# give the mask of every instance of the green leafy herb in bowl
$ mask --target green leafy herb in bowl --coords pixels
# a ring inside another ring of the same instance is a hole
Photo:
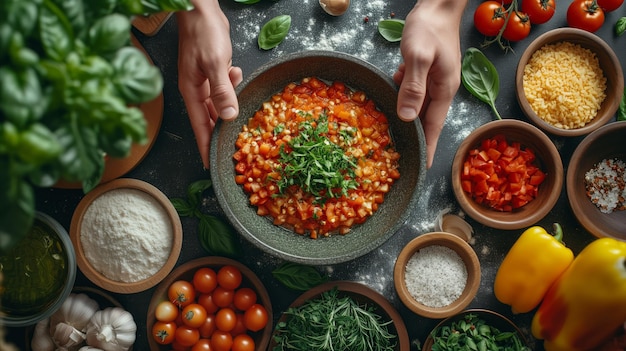
[[[486,310],[475,309],[465,311],[455,316],[443,320],[429,335],[421,350],[426,351],[494,350],[515,351],[530,351],[520,330],[507,318],[494,312]]]

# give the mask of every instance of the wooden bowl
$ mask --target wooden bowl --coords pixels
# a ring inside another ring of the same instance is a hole
[[[141,292],[154,286],[166,277],[174,267],[178,259],[182,245],[182,227],[179,216],[168,198],[160,190],[148,183],[137,179],[121,178],[100,185],[88,193],[79,203],[72,217],[70,228],[70,236],[76,252],[77,262],[78,267],[88,279],[101,288],[113,292],[127,294]],[[155,204],[159,205],[164,210],[171,225],[172,240],[170,253],[163,265],[155,274],[142,280],[131,282],[118,281],[106,276],[96,269],[86,256],[81,241],[83,218],[90,205],[102,194],[120,189],[138,190],[148,195],[155,200]]]
[[[622,98],[624,87],[624,79],[620,62],[616,55],[609,45],[595,34],[577,28],[558,28],[542,34],[529,45],[520,58],[516,72],[516,94],[518,102],[523,112],[531,122],[547,133],[562,136],[579,136],[587,134],[607,123],[614,115]],[[595,118],[589,122],[584,127],[573,129],[567,129],[559,128],[545,121],[534,112],[526,97],[523,87],[524,68],[534,53],[545,45],[559,42],[571,42],[589,50],[596,55],[606,78],[606,96]]]
[[[480,285],[481,275],[480,263],[476,254],[472,247],[465,241],[458,236],[454,234],[442,232],[431,232],[419,236],[411,240],[400,252],[394,266],[394,284],[398,295],[405,306],[415,313],[423,317],[436,319],[449,317],[459,312],[468,306],[474,298]],[[407,264],[414,254],[420,250],[432,246],[441,246],[454,250],[462,260],[465,265],[467,272],[467,280],[464,288],[460,296],[450,304],[442,307],[432,307],[418,301],[412,295],[406,285],[406,270]]]
[[[347,281],[330,281],[319,285],[305,292],[296,299],[288,308],[294,308],[303,305],[306,301],[320,297],[321,294],[337,287],[340,297],[348,296],[360,304],[366,304],[369,306],[374,306],[374,311],[380,315],[384,320],[391,321],[389,332],[397,335],[397,342],[395,350],[402,351],[410,351],[410,342],[407,329],[400,314],[383,295],[365,285],[357,282]],[[277,323],[288,322],[288,316],[283,313]],[[276,344],[272,337],[268,350],[272,350]]]
[[[253,337],[257,351],[265,351],[269,342],[273,328],[272,319],[273,312],[270,297],[265,287],[255,273],[242,263],[225,257],[210,256],[193,260],[183,264],[172,271],[157,287],[149,303],[146,321],[146,327],[149,346],[151,351],[162,351],[171,349],[170,345],[159,345],[154,339],[151,334],[152,328],[155,322],[155,311],[158,304],[162,301],[167,300],[167,290],[172,283],[178,280],[184,280],[191,281],[196,270],[203,267],[211,268],[217,272],[222,267],[226,265],[231,265],[237,267],[242,273],[242,280],[241,287],[248,287],[253,289],[257,294],[257,302],[265,307],[269,317],[269,320],[265,328],[257,332],[248,334]]]
[[[502,332],[516,332],[524,345],[528,345],[526,338],[518,326],[514,324],[511,320],[496,312],[484,309],[469,309],[447,318],[440,322],[429,334],[422,346],[422,351],[431,351],[434,341],[432,334],[434,332],[440,327],[449,325],[455,322],[462,320],[466,315],[471,314],[475,315],[489,325],[496,328]]]
[[[558,200],[563,186],[563,167],[560,155],[555,146],[548,136],[536,127],[526,122],[512,119],[504,119],[489,122],[475,129],[459,146],[453,160],[451,177],[454,194],[459,204],[466,214],[478,222],[487,226],[498,229],[513,230],[527,227],[536,223],[550,212]],[[463,171],[464,163],[469,151],[479,146],[482,141],[498,134],[503,134],[509,143],[518,142],[534,151],[539,168],[546,174],[545,180],[539,185],[538,194],[534,199],[522,207],[506,212],[496,210],[475,202],[471,195],[465,192],[462,187],[461,176]]]
[[[580,224],[588,231],[597,237],[611,237],[622,240],[626,240],[626,210],[619,211],[615,210],[610,213],[604,213],[594,204],[590,200],[586,192],[585,181],[585,173],[591,169],[599,162],[605,159],[618,159],[626,163],[626,149],[623,145],[626,134],[626,122],[620,121],[610,123],[587,135],[577,147],[571,157],[566,176],[566,184],[568,200],[574,214]]]

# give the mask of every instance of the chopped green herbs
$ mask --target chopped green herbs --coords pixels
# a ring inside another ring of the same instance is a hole
[[[453,322],[448,325],[444,325],[434,330],[431,335],[434,341],[431,350],[438,351],[492,350],[513,351],[530,351],[531,349],[524,344],[517,332],[503,332],[487,323],[477,315],[472,313],[467,313],[462,320]]]
[[[358,303],[352,298],[348,296],[340,296],[339,291],[336,287],[321,294],[318,298],[310,299],[300,306],[290,308],[284,313],[287,317],[286,321],[277,323],[275,330],[274,339],[276,345],[272,351],[297,350],[301,351],[348,350],[371,351],[395,350],[397,336],[388,331],[392,321],[385,321],[375,310],[373,306]]]
[[[302,190],[313,195],[319,200],[331,198],[337,198],[347,194],[349,189],[356,189],[358,185],[355,179],[355,169],[357,165],[356,159],[347,155],[342,147],[330,141],[328,137],[329,127],[327,115],[321,114],[316,120],[310,114],[306,114],[307,119],[299,125],[299,134],[288,143],[289,151],[285,147],[281,148],[278,171],[281,175],[278,185],[280,193],[284,193],[287,188],[293,185],[299,186]],[[345,144],[349,145],[353,137],[350,130],[345,130],[341,135]]]

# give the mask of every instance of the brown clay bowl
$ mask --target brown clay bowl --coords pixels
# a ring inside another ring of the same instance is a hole
[[[340,297],[347,296],[353,299],[358,303],[374,307],[374,311],[380,315],[386,321],[392,321],[389,330],[390,333],[397,335],[397,342],[395,350],[402,351],[410,351],[410,342],[407,329],[400,314],[384,296],[366,285],[357,282],[347,281],[331,281],[319,285],[305,292],[296,299],[288,308],[294,308],[303,305],[306,301],[317,298],[323,293],[335,288],[337,288]],[[283,314],[278,321],[278,323],[289,321],[287,315]],[[272,350],[276,345],[275,341],[272,339],[267,350]]]
[[[561,193],[563,182],[563,167],[560,155],[555,146],[548,136],[536,127],[526,122],[513,119],[503,119],[489,122],[475,129],[459,146],[454,157],[452,167],[452,185],[455,196],[460,206],[466,214],[481,224],[498,229],[513,230],[523,228],[535,224],[549,213],[556,203]],[[461,177],[463,165],[469,151],[479,146],[482,141],[498,134],[503,134],[509,143],[518,141],[523,146],[531,149],[535,152],[537,165],[546,175],[545,180],[539,185],[538,194],[534,199],[522,207],[508,211],[498,211],[474,201],[471,195],[462,190]]]
[[[100,185],[85,195],[78,205],[72,217],[70,228],[70,236],[76,252],[76,259],[78,267],[89,280],[101,288],[112,292],[125,294],[141,292],[155,286],[169,274],[177,262],[182,246],[182,226],[178,215],[171,202],[162,192],[152,185],[141,180],[126,178],[120,178]],[[81,241],[83,218],[89,207],[98,197],[107,192],[122,189],[137,190],[147,194],[155,200],[155,204],[160,205],[166,213],[170,223],[172,231],[171,251],[163,265],[156,273],[149,277],[135,282],[124,282],[111,279],[95,268],[86,256]]]
[[[254,290],[257,295],[257,303],[261,304],[266,310],[269,317],[269,320],[266,326],[258,332],[248,332],[255,342],[255,350],[260,351],[265,351],[269,342],[273,328],[271,316],[273,315],[271,301],[268,292],[263,284],[253,271],[243,264],[235,260],[223,257],[213,256],[209,256],[192,260],[181,265],[172,271],[157,287],[149,303],[146,320],[146,326],[148,342],[151,351],[161,351],[172,350],[171,345],[159,345],[154,339],[152,335],[152,328],[155,322],[155,311],[158,304],[162,301],[168,299],[168,289],[171,284],[178,280],[183,280],[192,281],[194,272],[200,268],[205,267],[211,268],[216,272],[222,267],[226,265],[231,265],[237,267],[242,274],[242,282],[240,287],[248,287]]]
[[[547,133],[562,136],[579,136],[587,134],[607,123],[613,117],[619,106],[624,88],[624,79],[620,62],[615,53],[608,44],[595,34],[577,28],[559,28],[544,33],[534,40],[521,55],[516,72],[516,94],[518,102],[523,112],[531,122]],[[579,45],[584,48],[588,49],[595,54],[606,79],[606,96],[595,118],[589,122],[584,127],[573,129],[567,129],[559,128],[545,121],[534,112],[526,97],[523,87],[524,68],[534,53],[545,45],[564,41]]]
[[[436,319],[441,318],[446,318],[459,312],[468,306],[474,298],[480,285],[481,275],[480,263],[476,254],[472,247],[465,241],[458,236],[454,234],[442,232],[431,232],[419,236],[411,240],[401,251],[396,261],[394,268],[394,284],[398,295],[405,306],[415,313],[423,317]],[[407,264],[413,255],[420,250],[430,246],[442,246],[454,250],[463,261],[467,270],[467,280],[464,288],[460,296],[450,304],[442,307],[432,307],[418,301],[414,298],[407,287],[405,277]]]
[[[591,169],[597,163],[605,159],[618,159],[626,163],[626,150],[623,145],[626,134],[626,122],[621,121],[610,123],[587,135],[577,147],[571,157],[566,176],[566,184],[568,200],[574,214],[580,224],[588,231],[597,237],[611,237],[622,240],[626,240],[626,211],[613,211],[609,213],[604,213],[594,204],[590,200],[586,193],[585,182],[585,173]]]

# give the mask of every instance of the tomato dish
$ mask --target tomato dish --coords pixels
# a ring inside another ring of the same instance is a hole
[[[327,83],[315,77],[308,77],[299,82],[290,83],[280,92],[275,94],[252,116],[239,134],[234,155],[236,176],[235,180],[249,196],[249,203],[257,208],[257,213],[262,216],[270,216],[275,224],[291,229],[297,233],[315,238],[336,233],[345,234],[356,224],[362,223],[376,211],[395,180],[399,179],[398,161],[400,156],[393,146],[387,118],[362,91],[354,91],[341,82]]]

